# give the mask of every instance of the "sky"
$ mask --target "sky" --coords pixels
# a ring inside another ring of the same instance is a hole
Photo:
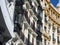
[[[50,0],[51,3],[56,7],[56,6],[59,1],[60,0]]]

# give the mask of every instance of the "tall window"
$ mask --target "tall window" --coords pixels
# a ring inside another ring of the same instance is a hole
[[[45,13],[45,21],[47,24],[47,17]]]
[[[49,30],[51,28],[51,24],[49,22]]]
[[[52,27],[53,29],[54,31],[55,29],[54,23]]]
[[[57,38],[57,42],[60,43],[59,36]]]
[[[53,41],[55,41],[54,34],[53,32]]]
[[[53,35],[53,42],[54,40],[54,33]]]
[[[59,26],[57,29],[57,33],[60,33]]]
[[[33,20],[33,28],[35,31],[35,22]]]
[[[28,45],[30,45],[30,35],[28,33]]]
[[[44,29],[46,33],[46,29],[47,29],[45,25],[44,28]]]
[[[44,43],[46,45],[46,40],[45,38]]]
[[[34,45],[34,38],[32,38],[32,45]]]

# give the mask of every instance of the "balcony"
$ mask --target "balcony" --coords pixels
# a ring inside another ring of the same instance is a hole
[[[42,33],[42,35],[48,39],[49,41],[50,39],[50,35],[43,30]]]
[[[33,35],[37,36],[37,33],[34,33],[37,31],[34,31],[31,27],[31,25],[29,25],[24,15],[23,17],[24,19],[27,26],[28,26],[28,30],[33,33]]]
[[[38,20],[38,19],[34,13],[35,12],[31,9],[29,9],[29,12],[31,16],[33,16],[34,19]]]
[[[36,0],[32,0],[32,4],[35,8],[36,6],[37,8],[38,4]]]
[[[24,33],[23,35],[22,31],[23,30],[19,31],[19,34],[15,32],[13,32],[17,34],[15,34],[15,38],[13,38],[13,40],[15,43],[18,39],[19,41],[19,37],[24,43]]]
[[[25,45],[24,40],[23,33],[20,32],[20,37],[15,31],[14,33],[15,37],[10,40],[9,43],[10,44],[12,45],[13,42],[14,45],[18,44],[21,45]],[[22,35],[22,36],[21,37],[21,35]],[[20,43],[17,43],[18,42]]]
[[[32,9],[31,9],[29,9],[30,16],[31,14],[33,17],[34,13]]]
[[[28,11],[31,7],[28,1],[25,1],[25,5],[24,3],[23,8],[28,9]]]

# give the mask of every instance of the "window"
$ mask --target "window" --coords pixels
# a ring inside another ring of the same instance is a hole
[[[55,27],[53,23],[52,27],[54,31],[55,29]]]
[[[58,17],[59,19],[59,16]]]
[[[57,38],[57,42],[60,44],[59,35]]]
[[[30,45],[30,35],[28,33],[28,45]]]
[[[34,45],[34,38],[32,38],[32,45]]]
[[[49,28],[50,30],[51,25],[49,22]]]
[[[60,33],[59,26],[57,29],[57,33]]]
[[[20,32],[20,37],[24,42],[24,34],[22,33],[22,29]]]
[[[45,5],[46,7],[46,2]]]
[[[28,15],[28,11],[26,9],[25,13],[25,17],[28,23],[30,24],[30,20]]]
[[[53,32],[53,41],[55,41],[54,34]]]
[[[32,24],[31,22],[31,26],[34,31],[35,31],[35,23],[34,20]]]
[[[46,33],[46,26],[44,26],[44,29]]]
[[[46,40],[45,38],[44,43],[46,45]]]
[[[47,17],[45,13],[45,21],[47,24]]]

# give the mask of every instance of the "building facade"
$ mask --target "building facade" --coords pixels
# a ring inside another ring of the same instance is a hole
[[[43,25],[42,38],[42,45],[60,45],[60,33],[59,35],[60,31],[60,25],[59,27],[60,24],[59,19],[60,21],[59,17],[60,13],[59,11],[60,7],[60,2],[58,3],[56,9],[50,2],[50,0],[42,0],[41,3],[43,10],[43,20],[42,21]],[[60,1],[60,0],[59,0],[59,1]]]
[[[13,0],[1,0],[0,3],[0,45],[5,45],[5,43],[13,37],[14,37],[13,33],[14,34],[13,32],[14,28],[13,17],[14,7],[15,1]]]
[[[60,45],[60,20],[59,22],[60,18],[60,15],[59,17],[60,13],[60,3],[57,4],[57,7],[54,7],[50,2],[50,0],[1,0],[0,3],[0,8],[1,12],[0,10],[1,19],[0,20],[2,19],[2,21],[0,21],[4,23],[1,23],[0,22],[1,25],[0,26],[3,25],[0,30],[1,30],[3,31],[0,31],[1,35],[0,37],[1,37],[0,41],[2,44],[3,45]],[[6,37],[7,40],[6,41],[4,40]],[[4,28],[6,29],[1,29]]]

